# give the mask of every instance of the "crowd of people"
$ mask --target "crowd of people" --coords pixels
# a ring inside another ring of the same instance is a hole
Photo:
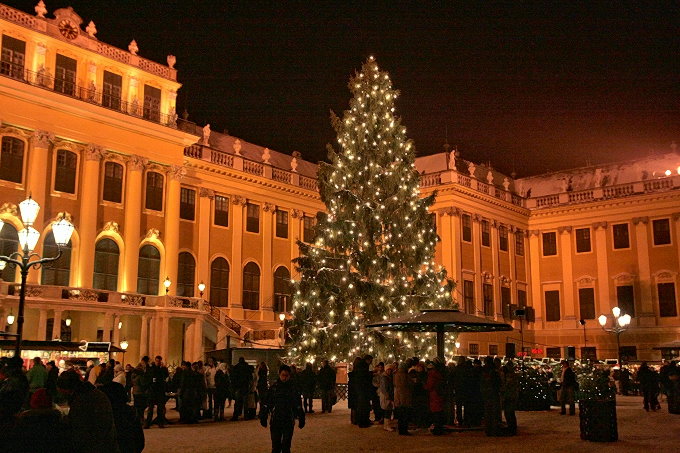
[[[304,427],[306,414],[314,413],[314,398],[321,398],[321,411],[330,413],[337,400],[336,371],[325,359],[317,370],[310,362],[300,371],[293,365],[280,367],[271,386],[268,365],[263,362],[256,366],[248,364],[242,356],[233,367],[210,358],[205,362],[184,362],[178,367],[168,369],[159,355],[152,360],[145,355],[136,367],[125,366],[113,360],[97,365],[89,361],[84,371],[73,367],[59,367],[52,361],[45,363],[37,356],[25,371],[21,359],[3,358],[0,367],[0,430],[3,434],[3,445],[16,452],[42,451],[87,452],[94,443],[103,452],[138,453],[144,449],[144,430],[155,424],[162,428],[167,425],[166,402],[175,397],[180,423],[194,424],[200,420],[225,421],[225,408],[233,407],[232,420],[259,418],[261,425],[270,427],[274,451],[289,451],[295,422]],[[380,423],[386,431],[396,431],[401,435],[429,429],[433,435],[441,435],[448,429],[484,429],[488,436],[511,436],[517,434],[517,419],[522,373],[514,362],[491,357],[475,358],[458,357],[457,363],[445,364],[437,359],[424,361],[417,358],[386,364],[367,355],[355,358],[348,374],[348,405],[352,424],[363,428]],[[644,410],[660,410],[659,395],[665,396],[671,413],[680,413],[680,368],[676,362],[666,363],[658,369],[643,362],[640,366],[613,368],[609,374],[610,386],[622,394],[638,393],[642,395]],[[545,384],[556,391],[549,403],[561,406],[561,414],[575,415],[575,402],[581,365],[562,360],[559,368],[535,364],[546,375]]]

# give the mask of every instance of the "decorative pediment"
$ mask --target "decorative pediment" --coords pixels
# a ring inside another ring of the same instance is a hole
[[[586,287],[592,286],[595,284],[596,278],[593,277],[589,275],[585,275],[578,277],[575,281],[577,285],[577,286],[581,286]]]
[[[504,275],[503,275],[499,277],[499,280],[502,286],[510,286],[511,282],[511,279],[508,277]]]
[[[654,274],[655,279],[657,283],[674,283],[677,275],[677,273],[669,270],[660,270]]]
[[[484,282],[488,283],[493,281],[493,277],[494,278],[492,274],[486,271],[483,271],[481,275]]]
[[[634,275],[626,272],[622,272],[612,277],[616,285],[630,285],[634,283],[635,277]]]

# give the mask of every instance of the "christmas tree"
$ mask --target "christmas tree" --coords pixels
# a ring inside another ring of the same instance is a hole
[[[435,199],[435,193],[423,199],[419,195],[419,176],[415,167],[415,149],[395,112],[395,101],[400,93],[393,88],[387,72],[380,71],[372,56],[350,80],[349,87],[353,96],[341,119],[332,113],[332,123],[337,134],[337,150],[328,144],[329,164],[321,163],[319,171],[319,191],[327,210],[317,217],[316,234],[313,244],[299,242],[300,256],[296,261],[301,280],[293,282],[293,308],[289,331],[289,355],[292,360],[312,361],[316,359],[349,360],[356,355],[369,353],[384,359],[431,353],[434,341],[429,334],[403,334],[366,329],[364,325],[417,311],[421,308],[451,308],[453,283],[447,280],[445,271],[432,260],[438,239],[432,215],[427,211]]]

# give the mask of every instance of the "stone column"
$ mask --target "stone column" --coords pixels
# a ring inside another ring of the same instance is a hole
[[[38,340],[44,341],[48,339],[46,337],[47,333],[47,324],[48,314],[47,309],[40,309],[39,312],[38,329],[37,336]]]
[[[482,217],[476,214],[472,215],[473,224],[472,227],[473,239],[475,284],[474,299],[476,314],[484,311],[483,298],[483,280],[481,266],[481,225]]]
[[[451,215],[448,215],[448,211],[454,208],[449,208],[447,209],[441,209],[437,214],[440,219],[440,229],[439,234],[441,241],[440,243],[442,247],[442,264],[450,273],[453,269],[453,264],[454,244],[451,235]],[[449,273],[449,277],[453,278],[455,277]]]
[[[451,221],[450,223],[451,239],[451,258],[452,266],[449,271],[449,277],[454,279],[458,284],[462,284],[462,254],[461,245],[462,241],[461,234],[461,226],[460,209],[454,208],[447,213],[450,217]],[[462,291],[461,286],[458,290]]]
[[[91,289],[93,282],[95,240],[97,233],[97,219],[99,190],[100,162],[103,156],[103,150],[99,145],[90,144],[85,150],[83,162],[83,182],[80,186],[84,188],[80,193],[80,207],[79,226],[78,230],[80,243],[79,250],[79,273],[75,285]]]
[[[149,354],[149,317],[146,315],[142,315],[141,319],[140,340],[139,353],[141,357]]]
[[[265,202],[263,205],[263,221],[262,238],[263,242],[262,275],[262,306],[260,307],[261,319],[266,320],[273,320],[273,271],[272,264],[273,218],[276,208],[273,204]]]
[[[157,320],[159,315],[156,311],[154,314],[150,316],[149,321],[148,344],[148,353],[149,357],[151,357],[158,354],[157,341],[156,342],[157,330]]]
[[[209,189],[201,188],[199,191],[198,238],[197,269],[197,279],[196,284],[203,282],[207,285],[204,294],[205,299],[210,300],[209,288],[210,274],[210,238],[211,210],[211,202],[214,198],[214,191]]]
[[[112,319],[112,314],[107,312],[104,314],[103,327],[103,342],[107,342],[111,341],[111,333]]]
[[[51,336],[48,340],[59,339],[61,338],[61,331],[62,311],[58,310],[54,309],[53,326]]]
[[[158,327],[156,336],[157,340],[156,346],[157,352],[154,354],[163,356],[163,360],[167,360],[169,339],[168,337],[169,325],[169,318],[165,313],[160,313],[157,322]]]
[[[168,173],[168,182],[167,195],[165,209],[165,228],[164,235],[165,257],[165,273],[172,283],[168,295],[176,295],[177,281],[178,257],[179,246],[180,198],[181,186],[180,182],[186,174],[186,169],[181,166],[177,166],[173,165]],[[163,275],[160,279],[164,279]]]
[[[530,230],[529,235],[530,271],[531,280],[530,284],[531,292],[531,303],[534,309],[536,321],[536,324],[542,323],[543,319],[542,283],[540,273],[541,248],[540,245],[540,230]]]
[[[50,132],[39,130],[35,130],[31,139],[31,148],[28,158],[26,186],[27,192],[41,207],[35,220],[33,227],[42,234],[45,224],[46,203],[49,193],[48,181],[50,181],[49,172],[51,166],[49,162],[49,148],[51,143],[54,139],[54,135]],[[27,282],[37,284],[39,283],[40,272],[32,266],[27,278]],[[42,254],[42,241],[39,241],[34,251],[36,254]]]
[[[184,342],[184,360],[193,361],[195,360],[194,355],[194,328],[195,320],[190,319],[188,320],[184,320],[184,327],[185,331]]]
[[[515,243],[517,234],[524,234],[517,231],[517,228],[513,226],[508,226],[508,254],[509,256],[510,280],[511,304],[517,304],[517,272],[516,245]]]
[[[201,317],[198,317],[193,324],[194,329],[193,338],[193,346],[194,344],[193,355],[196,360],[203,359],[203,321]]]
[[[641,303],[639,304],[641,311],[638,315],[636,312],[636,318],[654,318],[653,296],[654,292],[653,288],[654,284],[651,273],[649,250],[650,241],[648,231],[649,217],[636,217],[632,219],[634,225],[635,235],[635,246],[637,253],[637,261],[639,273],[638,279],[640,287]],[[611,306],[607,310],[608,315],[611,311]],[[615,297],[612,303],[616,304],[617,301]]]
[[[576,319],[576,306],[578,303],[577,297],[575,297],[572,258],[573,249],[572,244],[572,226],[563,226],[558,228],[557,232],[560,242],[560,248],[563,282],[563,297],[561,311],[564,316],[562,319],[567,321]]]
[[[246,204],[246,199],[239,196],[235,196],[231,198],[234,206],[233,212],[232,235],[232,259],[230,277],[230,308],[242,309],[242,272],[243,268],[242,257],[242,239],[244,228],[244,208]]]
[[[616,300],[610,301],[609,278],[607,251],[607,230],[608,226],[607,222],[595,222],[592,226],[594,232],[596,257],[597,263],[597,287],[596,310],[596,315],[599,313],[611,314],[611,308],[617,304]]]
[[[127,178],[125,199],[124,236],[124,257],[122,291],[133,292],[137,292],[137,276],[139,252],[141,215],[142,211],[143,185],[143,173],[146,163],[146,159],[136,155],[132,155],[127,162]],[[161,282],[164,277],[160,276]]]

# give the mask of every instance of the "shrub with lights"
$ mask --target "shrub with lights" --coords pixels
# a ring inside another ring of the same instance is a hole
[[[451,308],[453,283],[448,280],[444,269],[434,263],[433,256],[438,239],[429,207],[434,203],[435,193],[422,199],[419,195],[419,175],[415,167],[415,150],[399,117],[395,116],[395,101],[400,93],[392,87],[389,75],[379,69],[372,56],[350,80],[349,87],[353,96],[342,118],[332,115],[332,123],[337,134],[337,150],[328,145],[329,164],[321,163],[318,174],[320,195],[328,214],[318,214],[314,242],[310,244],[299,242],[300,256],[295,262],[301,278],[293,283],[293,308],[289,325],[289,358],[298,361],[313,361],[321,357],[333,360],[350,360],[355,355],[368,353],[386,359],[416,354],[433,356],[433,337],[427,334],[392,333],[365,329],[365,325],[425,308]],[[448,349],[453,351],[453,339],[451,335]]]
[[[537,411],[550,409],[549,380],[547,373],[540,369],[528,366],[523,366],[518,369],[519,396],[518,409],[525,411]]]

